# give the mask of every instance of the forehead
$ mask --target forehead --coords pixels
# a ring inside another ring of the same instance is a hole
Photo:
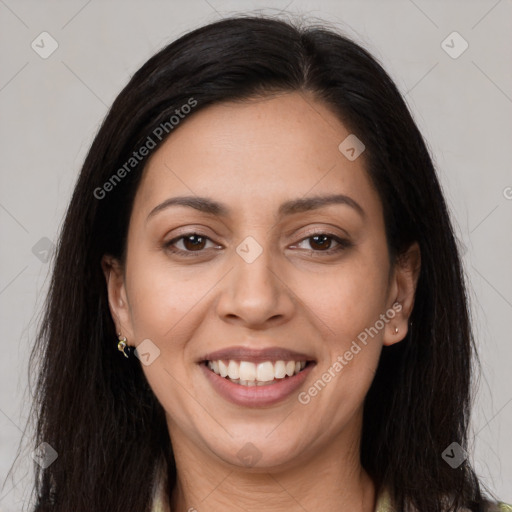
[[[339,193],[351,196],[366,209],[379,209],[379,199],[370,182],[365,169],[364,155],[351,162],[341,153],[338,146],[350,135],[350,131],[329,108],[309,94],[294,92],[240,102],[228,102],[212,105],[194,113],[172,133],[151,157],[145,168],[136,198],[136,206],[147,214],[156,204],[176,195],[192,195],[214,197],[239,211],[251,209],[255,214],[264,208],[277,209],[275,203],[306,196]]]

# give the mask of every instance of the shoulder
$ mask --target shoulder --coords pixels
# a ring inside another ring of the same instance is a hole
[[[512,506],[503,502],[492,501],[488,499],[484,499],[482,508],[483,512],[512,512]],[[470,508],[464,508],[459,512],[471,512]]]
[[[378,491],[375,512],[396,512],[395,508],[394,508],[389,487],[383,487]],[[512,512],[512,505],[506,503],[487,500],[485,500],[483,508],[484,512]],[[467,507],[458,512],[472,512]]]
[[[168,512],[168,509],[164,503],[163,495],[159,495],[154,497],[152,503],[151,512]]]
[[[486,503],[485,512],[512,512],[512,505],[502,502],[495,502],[487,501]]]
[[[152,512],[169,512],[169,506],[165,489],[165,485],[164,469],[163,465],[156,470],[156,475],[153,488],[152,506],[150,510]]]
[[[377,494],[375,512],[394,512],[394,509],[392,505],[392,501],[390,491],[388,486],[384,486],[379,489]]]

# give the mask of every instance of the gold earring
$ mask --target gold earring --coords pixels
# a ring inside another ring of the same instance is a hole
[[[129,356],[125,350],[127,346],[127,341],[126,337],[122,336],[121,337],[121,333],[118,333],[118,337],[119,341],[117,346],[119,351],[123,352],[124,355],[127,359]]]

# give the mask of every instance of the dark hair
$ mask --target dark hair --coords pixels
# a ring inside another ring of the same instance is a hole
[[[455,470],[442,459],[442,452],[454,441],[466,450],[473,362],[477,361],[470,321],[463,271],[449,215],[429,152],[395,84],[377,61],[363,47],[323,26],[310,26],[259,16],[236,16],[196,29],[159,51],[138,70],[114,102],[90,148],[70,202],[58,244],[44,317],[30,360],[39,370],[33,409],[37,412],[36,446],[45,441],[58,452],[58,459],[43,471],[36,463],[36,512],[149,511],[158,464],[166,470],[168,490],[176,482],[176,469],[163,409],[153,393],[136,358],[125,359],[117,349],[117,336],[108,305],[106,285],[100,262],[105,253],[124,260],[128,223],[134,197],[147,157],[141,158],[137,167],[128,171],[125,164],[160,126],[166,137],[174,128],[169,120],[183,105],[197,102],[191,114],[217,102],[246,99],[275,92],[308,91],[332,110],[366,146],[365,159],[368,174],[382,201],[389,252],[394,262],[416,240],[421,250],[421,267],[411,319],[413,327],[402,342],[383,348],[376,375],[365,400],[360,462],[377,485],[389,485],[398,510],[442,511],[444,496],[453,497],[453,511],[464,505],[473,511],[483,510],[484,498],[477,478],[468,460]],[[124,165],[125,172],[119,181],[112,178]],[[152,136],[157,148],[166,139]]]

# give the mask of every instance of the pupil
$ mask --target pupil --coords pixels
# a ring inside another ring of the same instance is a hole
[[[319,244],[322,247],[326,247],[325,242],[328,238],[326,235],[317,235],[313,236],[314,243],[318,244],[318,239],[322,238],[323,240],[324,241]]]
[[[203,237],[198,235],[191,235],[185,238],[185,245],[187,249],[191,248],[186,245],[190,243],[192,248],[202,248],[202,245],[204,245],[204,239],[200,242],[197,241],[197,239],[203,239]],[[194,243],[193,240],[196,239]]]

